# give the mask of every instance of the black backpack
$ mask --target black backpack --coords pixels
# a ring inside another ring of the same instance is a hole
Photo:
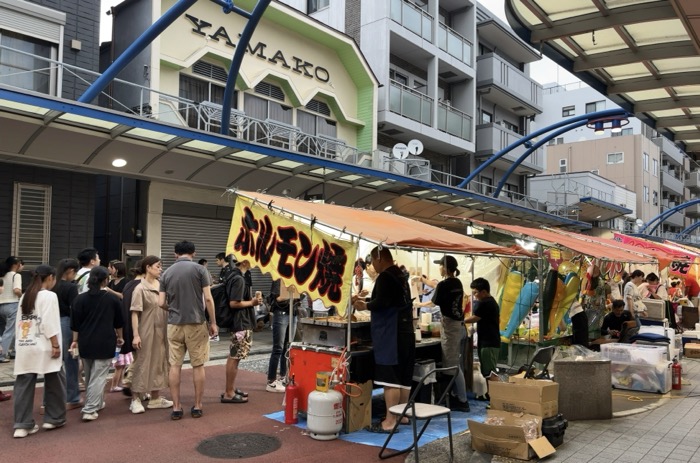
[[[226,278],[224,282],[218,285],[212,286],[211,291],[214,302],[215,313],[217,325],[218,327],[230,329],[233,325],[234,321],[234,314],[229,305],[228,286],[230,278]]]

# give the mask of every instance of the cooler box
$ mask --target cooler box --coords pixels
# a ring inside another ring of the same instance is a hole
[[[619,362],[635,364],[657,364],[666,360],[668,356],[668,346],[630,344],[610,343],[600,345],[602,357],[613,362]]]
[[[646,307],[647,317],[653,319],[665,319],[665,301],[661,300],[653,299],[642,299],[642,301]]]

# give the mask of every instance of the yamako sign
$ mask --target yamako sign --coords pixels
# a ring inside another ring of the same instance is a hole
[[[288,214],[275,212],[249,198],[238,195],[235,207],[226,250],[235,255],[238,260],[249,260],[252,266],[257,266],[264,273],[270,273],[274,281],[281,277],[283,285],[287,287],[294,286],[298,292],[307,292],[312,300],[321,299],[326,307],[335,306],[340,314],[344,314],[349,303],[354,263],[358,244],[336,238],[314,227],[286,216]]]

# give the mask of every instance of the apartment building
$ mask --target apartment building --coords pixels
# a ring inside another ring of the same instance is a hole
[[[608,124],[603,133],[597,135],[591,127],[583,126],[565,133],[550,141],[546,147],[546,175],[578,174],[588,172],[588,179],[578,178],[577,183],[594,183],[599,175],[636,194],[635,208],[628,204],[623,206],[635,211],[634,215],[628,214],[599,225],[603,228],[620,231],[634,231],[636,219],[647,222],[661,213],[690,199],[692,193],[685,185],[687,175],[690,169],[690,160],[679,147],[634,117],[630,117],[627,124],[613,132]],[[544,87],[543,112],[537,119],[539,129],[567,118],[619,107],[593,89],[583,84],[563,86],[551,84]],[[694,209],[677,212],[666,219],[658,229],[659,233],[676,234],[685,229],[696,211]],[[564,189],[563,192],[573,194],[573,190]]]

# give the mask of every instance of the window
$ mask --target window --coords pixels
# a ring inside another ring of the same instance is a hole
[[[570,117],[575,115],[575,106],[571,105],[573,106],[567,106],[562,108],[562,117]]]
[[[652,197],[653,205],[658,207],[659,199],[658,191],[653,191]]]
[[[51,203],[51,186],[14,182],[14,197],[12,227],[12,255],[21,256],[27,266],[35,266],[48,262],[49,258]]]
[[[647,172],[649,171],[649,157],[648,153],[644,152],[643,155],[643,170]]]
[[[52,95],[56,95],[56,67],[50,65],[48,61],[27,54],[35,55],[39,57],[57,60],[57,51],[56,47],[47,42],[4,30],[0,30],[0,46],[7,48],[0,48],[0,83],[24,89]]]
[[[487,195],[492,195],[493,193],[493,181],[492,179],[487,177],[481,176],[480,179],[481,186],[482,190],[482,194]]]
[[[567,168],[568,166],[567,159],[560,159],[559,162],[559,173],[565,173],[568,171]]]
[[[481,120],[482,124],[487,124],[492,123],[493,119],[492,114],[486,111],[481,110]]]
[[[397,82],[403,85],[408,85],[408,77],[405,75],[398,72],[393,69],[390,69],[390,80],[396,81]]]
[[[551,139],[548,143],[548,145],[554,145],[563,144],[564,142],[564,138],[562,137],[557,137],[553,139]]]
[[[587,103],[585,107],[585,112],[586,114],[604,110],[605,108],[605,102],[606,101],[602,100],[601,101],[591,102],[592,103]]]
[[[264,121],[268,119],[288,124],[292,124],[292,108],[275,101],[265,99],[249,93],[245,93],[244,98],[244,112],[251,117],[260,120]]]
[[[654,176],[658,177],[659,168],[659,164],[657,159],[653,159],[653,163],[652,164],[653,168],[652,173]]]
[[[330,1],[331,0],[307,0],[307,9],[308,13],[306,14],[311,14],[325,8],[329,7]]]
[[[623,163],[624,161],[624,153],[620,152],[615,152],[617,153],[608,153],[607,156],[607,164],[616,164]]]
[[[518,126],[508,121],[504,121],[506,120],[502,121],[502,125],[507,129],[513,132],[518,133],[519,133],[519,129]]]
[[[193,101],[196,106],[203,102],[210,102],[219,105],[223,105],[225,87],[203,79],[196,78],[185,74],[180,74],[179,81],[179,97]],[[215,132],[219,132],[219,127],[214,124],[202,127],[199,125],[204,122],[199,117],[197,110],[186,103],[182,102],[179,107],[180,113],[190,127],[208,130]],[[232,108],[235,108],[237,98],[234,92]],[[220,123],[220,114],[216,120]]]
[[[649,203],[650,198],[649,197],[649,187],[647,186],[643,186],[643,199],[645,203]]]

